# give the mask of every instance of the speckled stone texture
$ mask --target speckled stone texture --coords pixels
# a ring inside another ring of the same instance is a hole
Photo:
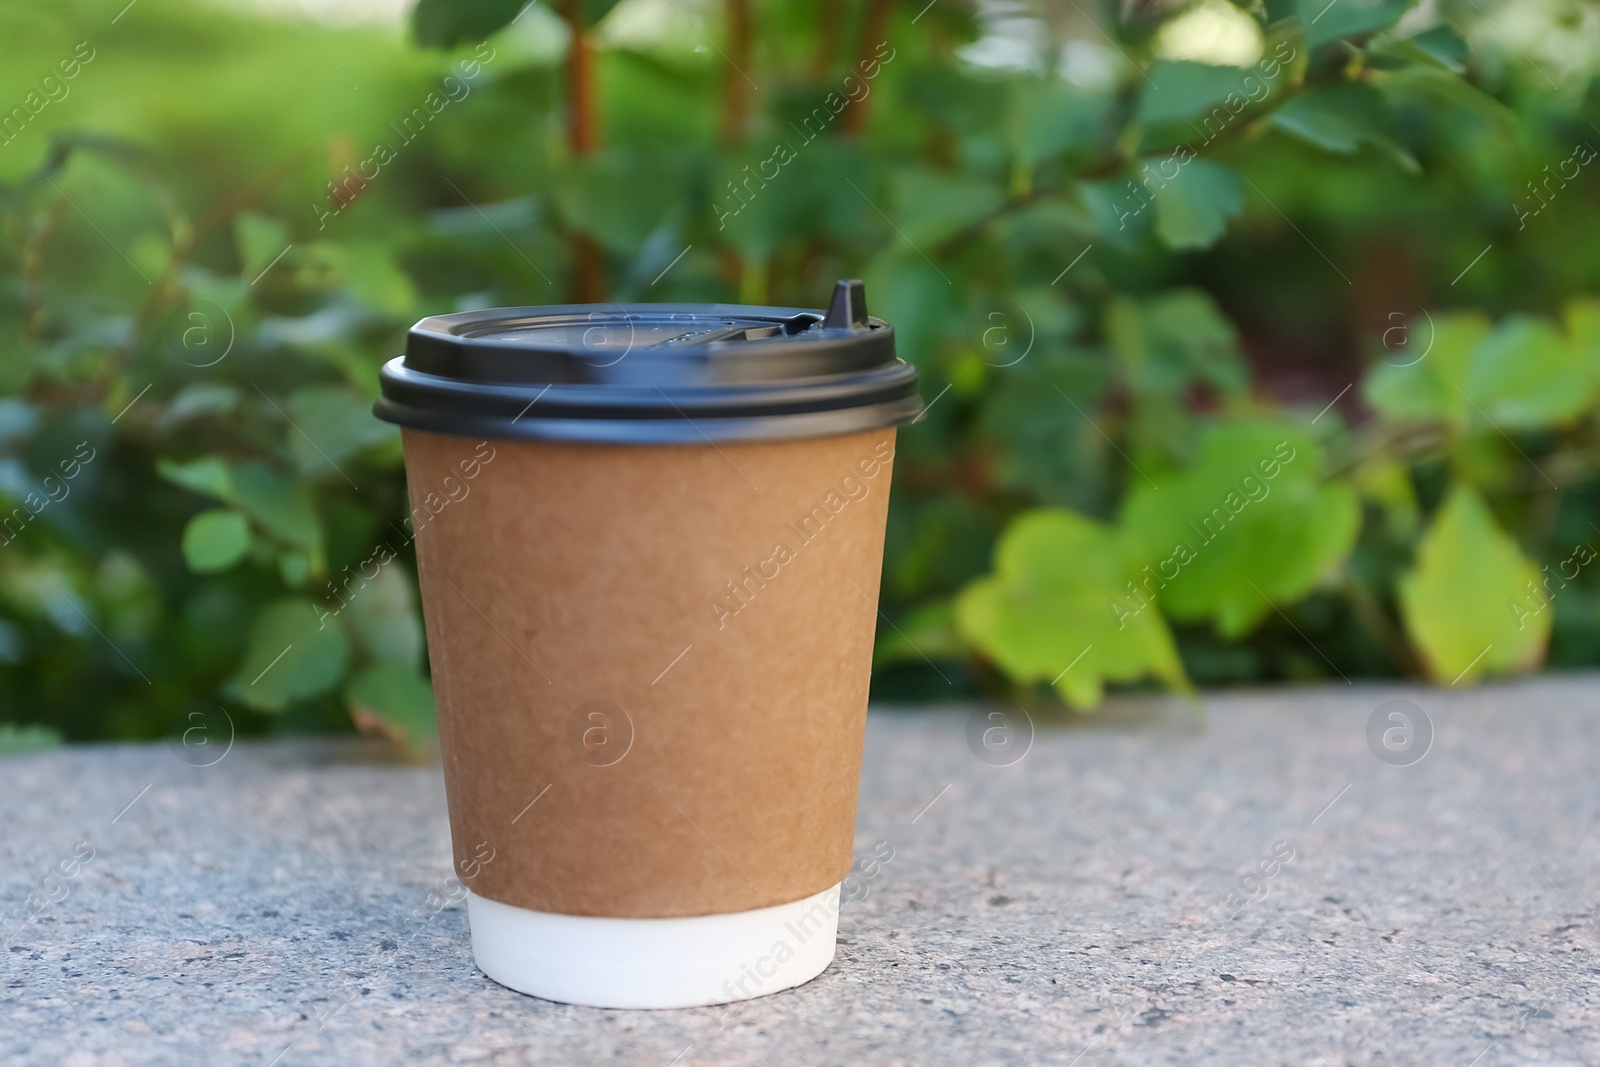
[[[1015,765],[990,766],[968,747],[970,709],[875,710],[869,725],[856,853],[894,857],[857,875],[857,900],[843,909],[836,962],[810,985],[740,1006],[663,1012],[604,1011],[545,1003],[501,989],[474,969],[462,904],[433,909],[451,871],[439,770],[387,765],[362,743],[239,743],[213,766],[179,746],[81,747],[0,761],[0,943],[6,947],[0,1014],[0,1062],[7,1064],[647,1064],[1114,1064],[1573,1064],[1600,1064],[1600,678],[1571,675],[1459,693],[1352,686],[1211,696],[1202,708],[1164,700],[1114,702],[1096,716],[1059,721],[1037,712],[1033,746]],[[1408,767],[1382,763],[1367,738],[1373,710],[1394,697],[1420,705],[1436,732],[1428,755]]]

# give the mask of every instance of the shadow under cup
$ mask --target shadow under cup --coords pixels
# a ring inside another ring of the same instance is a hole
[[[406,354],[385,366],[378,415],[401,425],[457,873],[467,888],[475,959],[488,976],[511,988],[552,1000],[609,1007],[677,1007],[745,999],[798,985],[820,973],[832,959],[841,881],[849,868],[896,423],[918,414],[914,370],[894,357],[891,327],[866,315],[859,282],[841,283],[829,312],[704,304],[510,308],[423,320],[411,331]]]

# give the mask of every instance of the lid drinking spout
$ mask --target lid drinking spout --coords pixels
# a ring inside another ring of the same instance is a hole
[[[868,315],[863,281],[858,279],[837,281],[827,313],[822,325],[824,329],[866,327]]]

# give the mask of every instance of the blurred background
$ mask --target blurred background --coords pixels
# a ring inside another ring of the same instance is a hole
[[[1600,384],[1599,8],[1574,0],[1124,0],[811,0],[462,0],[67,0],[45,5],[6,0],[0,22],[0,749],[177,735],[224,712],[240,733],[371,731],[424,751],[434,730],[398,434],[369,415],[379,368],[420,316],[480,307],[571,301],[676,300],[821,305],[836,278],[858,276],[922,376],[928,414],[899,437],[873,692],[888,702],[1005,696],[1034,707],[1094,708],[1107,687],[1169,689],[1405,677],[1444,684],[1600,662],[1596,408]]]

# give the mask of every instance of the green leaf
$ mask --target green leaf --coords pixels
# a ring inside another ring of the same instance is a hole
[[[1539,429],[1570,422],[1590,407],[1594,390],[1592,375],[1582,352],[1547,321],[1517,314],[1507,318],[1476,348],[1463,389],[1476,403],[1476,410],[1499,429]]]
[[[1600,384],[1600,299],[1579,298],[1568,302],[1563,310],[1564,324],[1568,335],[1574,348],[1587,367],[1592,378]]]
[[[284,551],[278,554],[278,570],[285,584],[291,588],[299,588],[303,586],[310,574],[310,558],[302,551]]]
[[[207,383],[194,383],[183,388],[170,400],[162,414],[158,424],[161,431],[168,431],[189,421],[229,413],[237,408],[241,394],[236,386]]]
[[[353,720],[362,732],[384,736],[414,751],[430,747],[437,738],[437,715],[431,684],[414,670],[389,663],[369,668],[357,674],[345,690],[345,698]]]
[[[1458,312],[1427,316],[1423,322],[1408,322],[1386,333],[1383,361],[1369,372],[1362,385],[1365,401],[1380,414],[1398,422],[1425,422],[1447,420],[1463,425],[1469,408],[1466,396],[1460,390],[1475,351],[1492,330],[1489,319],[1481,312]]]
[[[580,7],[580,19],[585,27],[591,27],[597,24],[613,9],[617,6],[620,0],[581,0]]]
[[[1183,393],[1150,391],[1131,395],[1131,410],[1125,425],[1125,433],[1132,455],[1140,458],[1129,463],[1173,463],[1194,455],[1206,420],[1190,408],[1189,397]],[[1122,482],[1141,476],[1138,469],[1126,471]]]
[[[0,756],[20,755],[59,747],[63,742],[61,734],[55,730],[45,726],[34,724],[22,725],[6,722],[0,724]]]
[[[198,573],[209,573],[229,569],[242,558],[250,545],[249,522],[239,513],[225,509],[209,509],[194,516],[186,525],[182,538],[182,551],[189,568]]]
[[[1154,212],[1146,211],[1148,204],[1135,189],[1132,181],[1078,182],[1077,192],[1086,214],[1102,238],[1117,247],[1130,250],[1137,245],[1148,231]]]
[[[344,387],[318,385],[304,387],[291,394],[285,406],[293,424],[287,438],[289,450],[302,474],[309,477],[333,478],[342,482],[341,466],[366,449],[386,444],[392,457],[398,458],[399,434],[395,426],[377,419],[372,413],[370,400]]]
[[[1001,190],[992,183],[964,177],[956,177],[920,168],[907,168],[896,173],[893,189],[894,225],[906,240],[917,246],[936,243],[993,211],[1004,200]]]
[[[253,279],[270,263],[283,252],[290,242],[287,227],[278,220],[256,212],[244,211],[235,217],[235,237],[242,264],[242,276]]]
[[[1454,73],[1459,74],[1464,73],[1471,46],[1455,29],[1447,24],[1442,24],[1417,34],[1409,39],[1422,52]]]
[[[1116,131],[1111,125],[1113,99],[1109,96],[1085,91],[1058,80],[1027,80],[1018,80],[1013,87],[1007,129],[1011,150],[1021,163],[1033,163],[1065,153],[1087,150],[1112,139]]]
[[[713,210],[718,220],[718,231],[726,234],[726,240],[736,247],[742,256],[764,261],[783,245],[786,204],[778,197],[770,195],[758,195],[745,202],[724,187],[724,191],[716,199]]]
[[[1322,454],[1313,436],[1298,428],[1266,421],[1212,424],[1202,439],[1199,460],[1188,470],[1150,473],[1156,485],[1135,482],[1123,510],[1122,521],[1130,544],[1137,546],[1140,580],[1152,585],[1163,610],[1174,619],[1213,618],[1221,635],[1234,638],[1249,632],[1263,617],[1304,597],[1349,554],[1358,531],[1359,509],[1355,492],[1343,484],[1322,484]]]
[[[482,40],[508,25],[524,7],[528,0],[419,0],[412,13],[412,30],[418,44],[429,47],[449,48],[461,43]]]
[[[1389,362],[1374,369],[1363,386],[1367,401],[1384,416],[1399,422],[1448,421],[1461,429],[1475,422],[1503,430],[1542,429],[1571,422],[1591,406],[1596,384],[1594,369],[1583,340],[1570,340],[1544,319],[1512,315],[1493,328],[1480,312],[1434,315],[1432,343],[1413,357],[1407,350],[1427,343],[1426,337],[1411,337],[1406,348],[1386,355],[1404,357],[1405,363]]]
[[[951,326],[951,286],[938,270],[911,250],[892,247],[874,257],[864,274],[872,301],[869,306],[874,315],[885,316],[895,323],[898,350],[903,352],[906,359],[926,371],[932,364],[938,342]]]
[[[348,242],[337,246],[336,258],[347,292],[357,300],[369,307],[401,317],[406,316],[417,303],[417,294],[410,278],[396,261],[393,251],[388,246],[375,242]]]
[[[165,480],[195,493],[225,502],[231,502],[235,496],[232,477],[229,467],[220,459],[210,456],[187,462],[158,460],[156,466],[157,473]]]
[[[1298,18],[1305,29],[1307,46],[1314,48],[1339,38],[1367,33],[1383,28],[1397,21],[1408,10],[1415,5],[1416,0],[1331,0],[1296,0]]]
[[[344,674],[349,648],[338,622],[304,598],[275,601],[259,613],[250,627],[244,659],[226,689],[230,696],[259,711],[280,712],[295,701],[326,691],[335,685]]]
[[[1231,167],[1194,158],[1182,166],[1176,177],[1155,190],[1157,233],[1168,247],[1175,249],[1202,249],[1214,244],[1226,231],[1227,219],[1237,215],[1242,207],[1242,187],[1239,176]]]
[[[1149,125],[1194,119],[1222,103],[1232,94],[1243,97],[1249,72],[1238,67],[1209,65],[1186,60],[1160,60],[1152,66],[1136,112],[1136,121]]]
[[[1189,686],[1170,633],[1158,611],[1129,598],[1129,587],[1136,574],[1113,530],[1068,510],[1040,509],[1020,516],[1000,539],[995,558],[995,573],[970,583],[956,599],[956,621],[961,634],[1018,682],[1050,682],[1073,707],[1092,708],[1100,702],[1106,680],[1130,682],[1151,675],[1184,692]]]
[[[645,159],[624,151],[611,151],[570,161],[555,172],[550,192],[560,216],[572,227],[594,236],[606,249],[621,255],[632,255],[677,206],[683,187],[680,174],[661,156]],[[775,192],[762,186],[764,181],[758,172],[763,156],[751,161],[751,177],[735,172],[724,175],[712,193],[727,211],[741,210],[748,201],[772,211]],[[724,182],[733,181],[740,193],[729,191]],[[648,170],[651,180],[640,182],[640,175]]]
[[[1327,151],[1343,154],[1355,153],[1362,143],[1387,142],[1393,130],[1393,119],[1386,99],[1378,90],[1364,83],[1353,82],[1322,88],[1312,89],[1291,100],[1272,115],[1272,122],[1281,128]]]
[[[1569,334],[1578,346],[1587,356],[1600,358],[1600,298],[1578,297],[1568,301],[1563,308],[1563,320]]]
[[[1421,541],[1415,568],[1400,577],[1398,593],[1403,623],[1433,679],[1450,683],[1474,679],[1485,673],[1536,668],[1543,659],[1554,615],[1537,566],[1523,555],[1514,540],[1500,529],[1475,491],[1458,484],[1450,493]]]
[[[1413,97],[1423,97],[1486,118],[1504,138],[1513,139],[1519,136],[1519,120],[1513,111],[1460,76],[1441,66],[1418,63],[1395,70],[1374,70],[1373,77],[1375,84],[1394,102],[1399,103]]]
[[[231,474],[236,504],[266,531],[283,542],[310,550],[319,558],[322,550],[322,531],[313,506],[310,487],[301,482],[278,475],[262,464],[251,463],[232,467]]]
[[[1108,309],[1105,329],[1112,348],[1136,393],[1178,393],[1194,382],[1205,382],[1227,396],[1242,393],[1248,384],[1248,371],[1239,351],[1236,331],[1203,290],[1182,288],[1143,301],[1119,296]]]
[[[378,567],[375,560],[369,560],[345,570],[335,581],[339,596],[346,606],[339,611],[359,646],[373,659],[416,669],[422,665],[423,628],[417,606],[414,581],[401,564],[391,562]],[[376,575],[369,579],[365,575],[374,569]]]

